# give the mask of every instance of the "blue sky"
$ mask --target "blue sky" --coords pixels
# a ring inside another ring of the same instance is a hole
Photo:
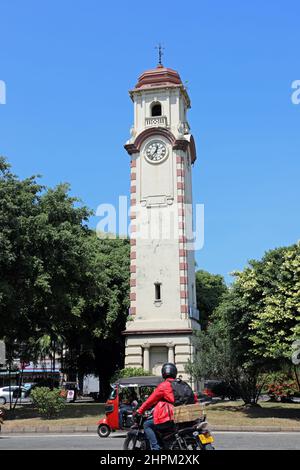
[[[7,105],[0,105],[0,153],[9,159],[15,173],[22,177],[37,173],[43,175],[42,182],[50,186],[67,180],[71,185],[73,193],[95,210],[101,202],[117,204],[119,194],[129,194],[129,161],[123,145],[128,138],[133,116],[128,91],[135,83],[140,73],[157,64],[155,44],[160,41],[165,45],[164,65],[178,70],[183,80],[187,80],[192,103],[189,120],[197,144],[198,160],[194,168],[193,189],[195,202],[205,203],[205,246],[196,255],[198,267],[224,275],[229,282],[229,272],[244,267],[248,259],[261,257],[266,250],[296,242],[300,237],[299,199],[300,143],[300,106],[293,105],[291,99],[291,83],[300,78],[299,61],[300,30],[299,26],[300,4],[296,1],[270,0],[245,2],[216,0],[130,2],[90,0],[44,0],[0,0],[0,80],[5,81],[7,89]]]

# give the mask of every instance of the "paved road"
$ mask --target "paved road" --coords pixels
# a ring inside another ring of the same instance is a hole
[[[125,438],[117,436],[101,439],[96,435],[89,433],[77,434],[3,434],[0,435],[0,452],[3,450],[31,449],[35,450],[40,449],[54,450],[58,449],[73,450],[104,450],[121,449]],[[235,432],[214,432],[216,449],[229,450],[263,449],[280,450],[300,450],[300,433],[281,433]]]

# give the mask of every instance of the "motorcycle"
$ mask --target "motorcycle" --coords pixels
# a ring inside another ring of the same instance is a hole
[[[161,450],[214,450],[213,443],[214,439],[209,430],[205,415],[203,418],[199,419],[192,423],[184,423],[178,424],[172,423],[169,429],[163,432],[157,430],[156,433]],[[123,450],[150,450],[150,444],[145,434],[143,426],[145,421],[151,417],[151,414],[146,414],[142,416],[138,416],[136,423],[132,426],[125,439],[123,447]]]

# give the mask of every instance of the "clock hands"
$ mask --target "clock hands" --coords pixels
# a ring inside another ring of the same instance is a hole
[[[166,154],[166,148],[163,143],[159,142],[152,142],[149,146],[147,151],[146,149],[146,153],[148,156],[148,158],[154,162],[157,162],[161,160]]]
[[[156,144],[153,144],[152,146],[152,150],[151,148],[150,153],[152,158],[156,156],[158,149],[158,145]],[[155,145],[155,147],[153,146]]]
[[[154,156],[157,150],[157,147],[154,148],[154,144],[152,144],[152,146],[150,148],[150,155],[153,156]]]

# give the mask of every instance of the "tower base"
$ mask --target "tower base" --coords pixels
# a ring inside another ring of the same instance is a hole
[[[154,375],[160,375],[162,365],[166,362],[175,363],[178,371],[178,376],[192,384],[192,381],[189,375],[185,370],[185,367],[189,361],[192,361],[195,353],[195,349],[191,342],[192,333],[192,329],[184,330],[172,330],[126,331],[125,356],[125,367],[140,367]]]

